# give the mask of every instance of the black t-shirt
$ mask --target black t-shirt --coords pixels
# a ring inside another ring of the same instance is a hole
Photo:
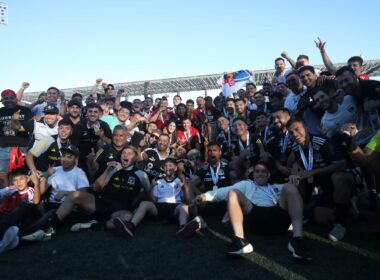
[[[81,118],[81,119],[78,123],[74,124],[71,120],[68,114],[62,119],[64,119],[71,122],[73,126],[73,131],[71,136],[70,137],[70,142],[77,147],[79,147],[80,143],[81,140],[85,130],[86,129],[85,120]]]
[[[94,128],[88,128],[87,124],[85,122],[84,127],[83,134],[82,134],[79,146],[80,157],[83,158],[90,154],[92,147],[96,152],[97,148],[97,142],[98,142],[100,138],[99,136],[95,134]],[[100,129],[104,130],[104,135],[110,139],[112,139],[112,133],[108,125],[108,124],[103,121],[99,120]]]
[[[98,170],[96,171],[95,178],[97,178],[104,172],[107,167],[107,163],[109,162],[116,161],[120,163],[122,150],[118,151],[112,146],[107,146],[104,148],[100,148],[97,152],[95,159],[99,166]]]
[[[249,141],[243,141],[239,139],[236,140],[234,144],[234,154],[235,156],[239,156],[241,151],[244,150],[248,150],[248,155],[247,153],[246,159],[251,160],[249,161],[253,164],[257,163],[260,159],[262,149],[263,150],[265,150],[265,145],[264,145],[262,140],[259,136],[255,135],[249,134]]]
[[[227,161],[223,160],[220,161],[220,166],[218,174],[218,179],[216,185],[213,181],[212,176],[212,172],[209,164],[205,166],[196,172],[196,175],[200,178],[203,183],[200,190],[204,192],[212,190],[215,185],[219,188],[224,187],[232,185],[231,184],[229,176],[229,166]],[[217,167],[213,165],[213,171],[215,175],[213,176],[215,176],[217,171]]]
[[[287,161],[288,158],[292,150],[292,147],[294,143],[291,138],[289,133],[285,134],[280,133],[282,134],[272,134],[268,140],[267,141],[267,145],[266,143],[267,150],[271,155],[274,160],[279,160],[282,165],[286,165]],[[283,146],[286,145],[286,147]]]
[[[359,104],[363,104],[363,103],[366,99],[373,100],[379,100],[380,98],[380,81],[372,80],[363,80],[359,79],[359,85],[361,94],[360,99],[359,101],[358,99]],[[377,109],[378,114],[380,115],[380,109]]]
[[[144,192],[148,192],[150,189],[150,183],[146,173],[134,167],[133,169],[129,170],[122,169],[113,174],[110,180],[103,190],[102,195],[116,202],[125,204],[127,208],[130,208],[132,203],[137,197],[140,193]]]
[[[12,129],[11,120],[13,115],[16,111],[20,110],[20,123],[22,126],[29,120],[33,117],[33,115],[30,109],[22,106],[17,106],[11,109],[4,107],[0,109],[0,147],[23,147],[28,146],[29,140],[29,136],[28,132],[24,131],[22,132],[18,132]]]
[[[57,140],[57,134],[56,136],[52,136],[56,139],[55,140],[49,147],[46,151],[37,158],[35,158],[35,164],[37,169],[41,171],[47,171],[49,167],[49,165],[54,166],[60,166],[61,164],[60,157],[61,159],[61,153],[60,148],[61,148],[65,147],[71,143],[68,140],[66,143],[62,143],[59,147]]]
[[[313,168],[321,168],[335,162],[339,162],[344,161],[344,153],[342,149],[329,140],[325,138],[317,136],[310,135],[311,142],[313,149]],[[300,150],[299,149],[300,145],[296,143],[293,146],[293,151],[296,157],[298,162],[301,167],[305,168],[305,167],[301,158]],[[307,163],[309,160],[309,149],[303,150]]]
[[[162,177],[163,171],[162,173],[161,166],[162,166],[165,159],[166,158],[160,158],[160,157],[157,150],[155,149],[147,149],[143,152],[147,155],[148,159],[144,162],[144,170],[148,175],[151,180],[156,179]]]
[[[236,135],[231,131],[233,130],[229,128],[228,133],[226,133],[223,131],[219,132],[219,133],[216,138],[216,142],[222,147],[222,157],[227,160],[231,160],[232,156],[233,156],[234,146],[235,145],[237,140]]]

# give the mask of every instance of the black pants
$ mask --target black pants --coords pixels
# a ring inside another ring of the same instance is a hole
[[[12,226],[17,226],[20,228],[19,235],[21,237],[32,233],[41,228],[40,224],[36,222],[49,210],[58,208],[59,204],[47,204],[43,206],[42,205],[28,204],[21,204],[13,211],[10,214],[3,217],[0,222],[0,240],[7,229]]]

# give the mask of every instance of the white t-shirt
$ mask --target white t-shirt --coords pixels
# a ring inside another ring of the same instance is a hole
[[[55,171],[56,170],[54,174],[48,178],[48,185],[51,185],[51,190],[50,194],[49,201],[53,203],[63,203],[65,196],[59,201],[55,200],[54,198],[57,193],[63,191],[76,191],[82,188],[89,187],[89,182],[86,175],[82,169],[75,167],[71,170],[67,172],[63,170],[62,166],[54,167]]]
[[[159,179],[156,184],[153,188],[152,193],[154,197],[158,203],[181,203],[182,201],[182,183],[181,181],[177,176],[174,180],[170,181],[166,181],[166,179]]]
[[[297,106],[299,101],[303,95],[307,92],[307,88],[305,85],[303,88],[303,91],[299,94],[296,95],[295,93],[291,91],[286,98],[284,103],[284,107],[288,109],[289,111],[293,113],[297,110]]]
[[[369,122],[363,113],[360,107],[358,107],[354,98],[350,95],[346,95],[343,100],[342,104],[338,104],[338,110],[334,113],[325,112],[322,118],[321,123],[321,127],[325,134],[329,138],[335,134],[339,132],[343,124],[350,123],[355,123],[359,131],[369,127]],[[368,142],[372,135],[367,139],[359,138],[355,140],[360,145]]]
[[[271,207],[276,205],[280,197],[281,192],[284,187],[284,184],[275,184],[271,185],[263,186],[258,185],[255,181],[249,180],[243,180],[229,187],[220,188],[214,191],[209,191],[205,193],[206,201],[226,201],[228,198],[228,194],[230,190],[235,189],[240,190],[245,196],[248,199],[255,205],[261,207]]]

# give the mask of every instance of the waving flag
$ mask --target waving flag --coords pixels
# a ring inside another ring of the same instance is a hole
[[[219,80],[220,85],[221,84],[222,88],[222,92],[223,96],[228,97],[233,97],[233,94],[246,85],[246,83],[250,82],[254,80],[253,73],[248,70],[240,70],[238,71],[229,73],[225,73]]]

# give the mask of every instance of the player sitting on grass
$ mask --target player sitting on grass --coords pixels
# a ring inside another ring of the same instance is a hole
[[[180,229],[176,232],[178,237],[185,238],[195,233],[198,228],[198,222],[187,223],[189,212],[188,205],[183,203],[188,199],[188,192],[186,184],[183,184],[179,177],[177,177],[177,161],[173,158],[166,158],[163,165],[164,178],[158,179],[151,191],[151,201],[142,201],[133,215],[115,218],[114,223],[116,230],[121,234],[126,237],[134,235],[135,228],[148,213],[161,219],[165,219],[170,220],[177,217],[180,227]]]
[[[295,259],[309,259],[309,257],[306,246],[302,238],[302,218],[303,208],[302,199],[296,187],[291,184],[267,184],[270,177],[269,169],[266,164],[259,162],[254,166],[253,177],[254,180],[245,180],[228,187],[206,192],[196,197],[198,202],[211,201],[227,201],[227,207],[229,216],[233,231],[235,236],[226,254],[232,256],[247,254],[253,252],[253,247],[244,237],[244,233],[243,224],[254,233],[269,234],[286,233],[291,223],[293,227],[293,237],[287,246]]]

